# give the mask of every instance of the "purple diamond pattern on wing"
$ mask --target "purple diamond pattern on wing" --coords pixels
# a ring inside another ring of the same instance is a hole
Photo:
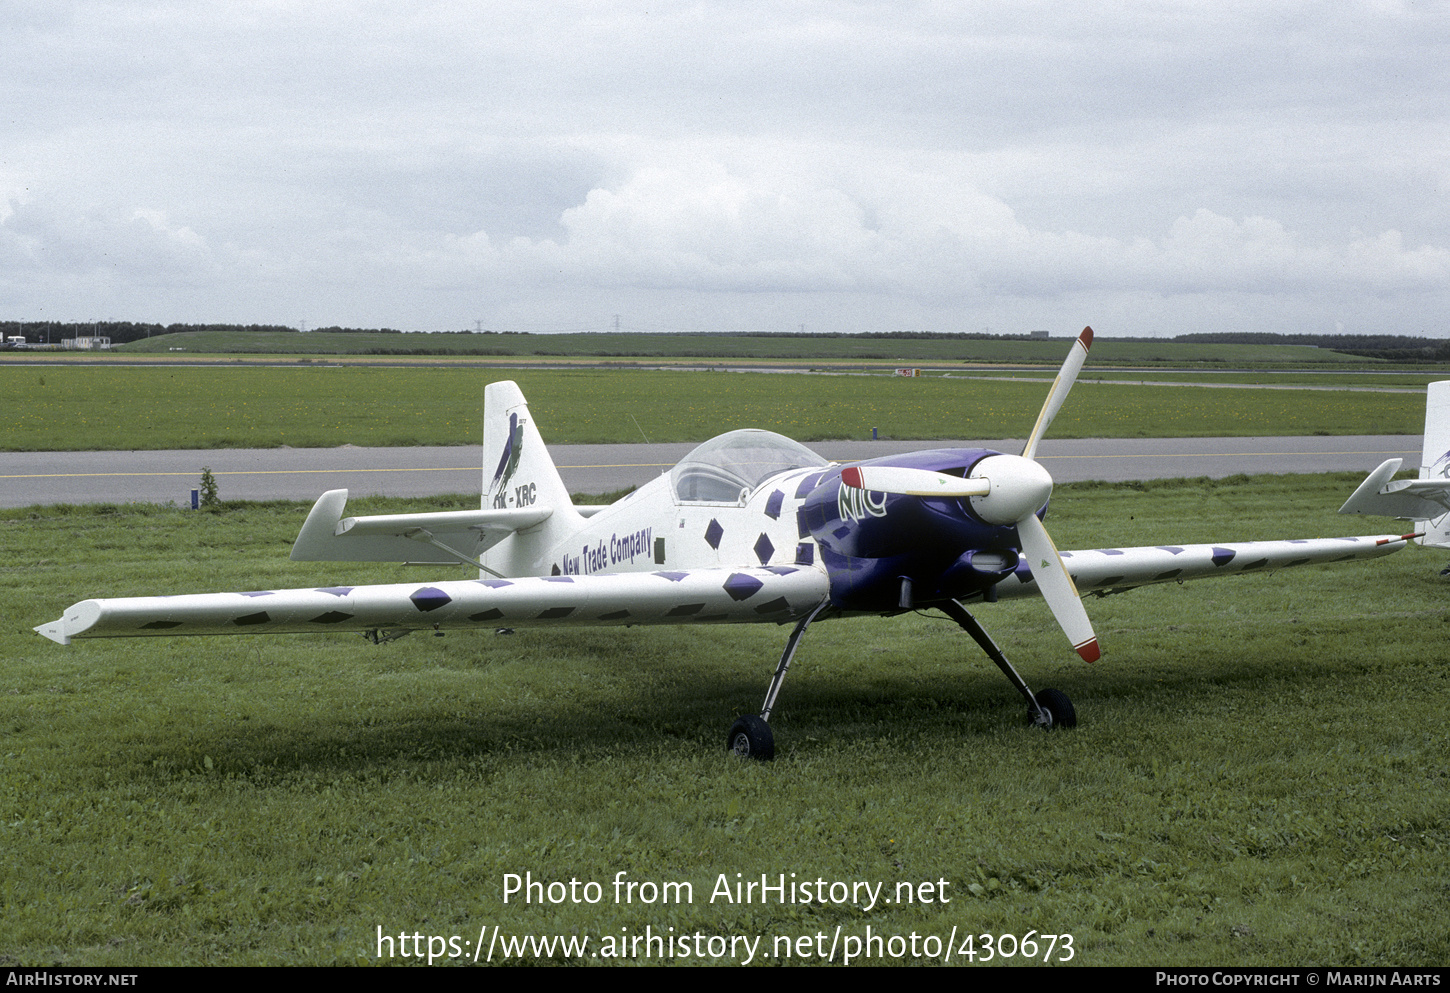
[[[341,586],[336,587],[317,588],[316,591],[330,594],[339,597],[343,597],[348,595],[353,591],[354,587]]]
[[[451,597],[439,589],[432,587],[424,587],[413,593],[409,599],[420,612],[427,612],[440,608],[451,602]]]
[[[717,520],[713,518],[707,528],[704,536],[707,543],[714,549],[718,550],[720,542],[723,536],[723,529]]]
[[[1211,557],[1211,560],[1215,566],[1221,567],[1229,563],[1236,556],[1235,550],[1218,547],[1214,547]]]
[[[754,577],[741,573],[733,573],[727,579],[723,588],[731,596],[732,600],[739,602],[749,598],[759,591],[764,585],[762,581]]]

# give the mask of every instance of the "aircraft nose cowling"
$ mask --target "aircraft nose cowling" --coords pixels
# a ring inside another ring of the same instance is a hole
[[[1048,501],[1052,490],[1052,480],[1048,472],[1035,460],[1011,455],[995,455],[982,459],[972,469],[969,478],[988,480],[991,488],[987,495],[970,497],[970,504],[974,513],[984,522],[1000,525],[1011,525],[1036,512]]]

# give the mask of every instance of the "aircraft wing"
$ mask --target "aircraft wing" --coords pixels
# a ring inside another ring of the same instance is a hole
[[[77,638],[390,630],[520,627],[559,624],[613,625],[724,622],[794,621],[808,613],[829,596],[829,580],[819,567],[780,566],[742,569],[704,569],[642,573],[473,580],[383,585],[84,600],[69,607],[59,619],[33,629],[64,646]]]
[[[1224,576],[1271,572],[1281,568],[1379,557],[1402,549],[1410,536],[1368,536],[1312,539],[1295,539],[1215,544],[1145,546],[1060,552],[1063,560],[1080,594],[1092,593],[1102,596],[1146,585]],[[1018,596],[1036,593],[1036,586],[1027,570],[1021,568],[998,586],[998,596]]]

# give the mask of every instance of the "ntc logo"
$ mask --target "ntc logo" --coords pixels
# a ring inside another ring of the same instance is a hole
[[[838,516],[843,521],[859,521],[869,516],[879,518],[886,516],[886,494],[863,490],[842,484],[838,491]]]

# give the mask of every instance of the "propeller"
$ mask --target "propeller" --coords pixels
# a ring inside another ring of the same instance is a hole
[[[905,495],[969,498],[973,512],[987,523],[1016,526],[1023,555],[1044,599],[1074,649],[1088,663],[1101,657],[1096,636],[1071,576],[1037,512],[1051,496],[1052,478],[1034,457],[1038,443],[1065,401],[1087,356],[1094,334],[1089,326],[1079,335],[1057,376],[1021,455],[991,455],[979,461],[965,478],[924,470],[882,466],[853,466],[841,471],[843,484],[871,491]]]
[[[851,466],[842,470],[841,479],[846,485],[870,491],[917,496],[957,498],[988,495],[991,488],[990,480],[982,479],[966,479],[932,471],[901,467],[879,466]]]
[[[1058,374],[1021,454],[1023,458],[1034,459],[1037,444],[1052,422],[1066,399],[1084,363],[1093,340],[1093,330],[1086,326],[1076,340]]]

